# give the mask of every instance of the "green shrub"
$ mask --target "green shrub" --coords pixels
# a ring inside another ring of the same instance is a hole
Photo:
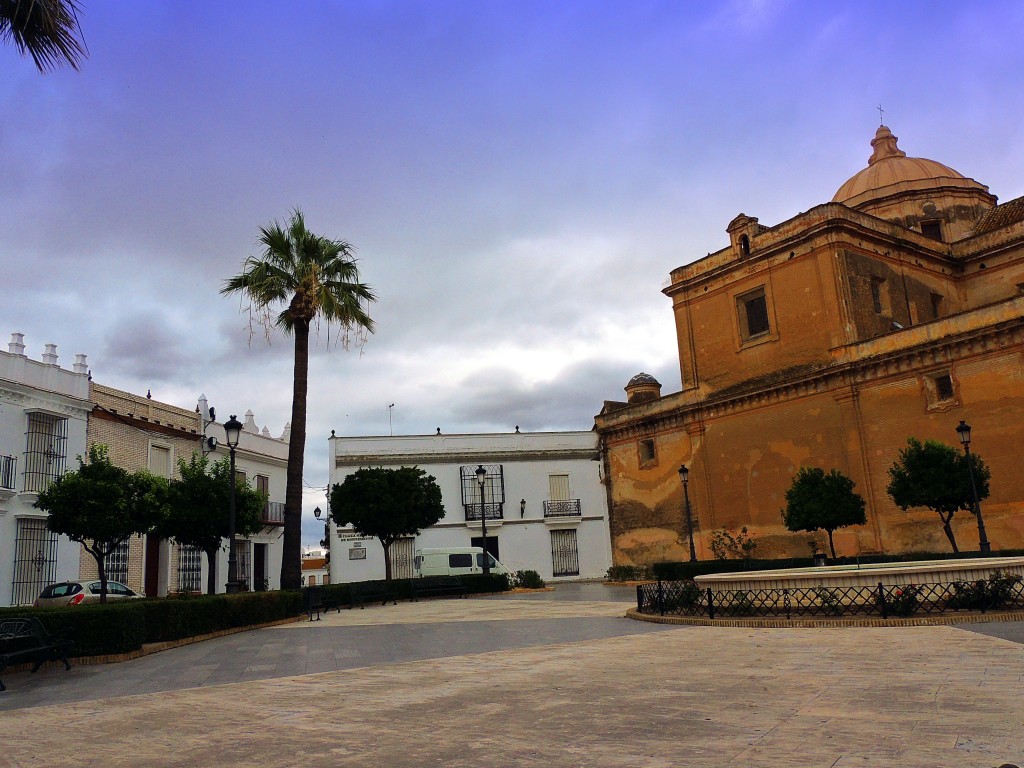
[[[973,582],[955,582],[951,585],[952,593],[947,601],[947,607],[954,609],[966,609],[983,610],[1003,607],[1013,598],[1015,587],[1022,579],[1018,576],[1008,575],[999,570],[994,570],[987,581],[983,579]]]
[[[518,570],[513,576],[512,582],[514,587],[530,589],[537,589],[545,587],[545,582],[537,571],[533,570]]]
[[[842,614],[844,610],[839,591],[822,586],[819,586],[814,589],[816,599],[818,606],[822,608],[823,613],[834,615],[838,615]]]
[[[908,586],[895,587],[888,596],[888,607],[890,612],[898,616],[910,616],[916,611],[920,603],[920,598],[921,588],[914,585],[906,585]]]
[[[33,616],[39,619],[47,630],[54,633],[65,633],[74,641],[73,656],[89,656],[124,653],[139,649],[145,641],[145,616],[143,604],[150,601],[135,600],[104,605],[91,604],[72,607],[46,608],[31,608],[27,607],[0,609],[0,618],[18,616]]]
[[[465,586],[468,594],[473,594],[490,593],[507,591],[511,588],[509,578],[507,574],[498,574],[492,573],[487,575],[479,574],[466,575],[461,577],[462,582]]]
[[[615,565],[608,569],[606,578],[611,581],[632,581],[650,579],[649,567],[641,565]]]
[[[234,628],[258,625],[292,617],[304,612],[303,595],[297,591],[245,592],[237,595],[219,595],[186,596],[170,599],[140,601],[145,611],[146,642],[162,642],[197,636]]]

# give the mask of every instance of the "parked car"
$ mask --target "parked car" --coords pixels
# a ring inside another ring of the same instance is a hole
[[[91,603],[99,603],[101,595],[101,582],[98,580],[89,582],[73,581],[62,582],[46,586],[34,602],[35,607],[45,607],[70,606]],[[138,599],[143,597],[121,583],[113,581],[107,581],[107,601],[111,602],[127,599]]]

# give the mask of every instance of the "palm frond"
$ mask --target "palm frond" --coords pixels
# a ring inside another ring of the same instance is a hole
[[[77,70],[80,60],[87,55],[87,50],[78,25],[78,13],[80,9],[78,0],[0,0],[0,40],[11,40],[22,55],[28,54],[33,60],[38,70],[43,73],[56,69],[65,64]]]

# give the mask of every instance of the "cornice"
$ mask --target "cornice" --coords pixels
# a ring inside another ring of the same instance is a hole
[[[599,460],[599,453],[596,447],[589,449],[555,449],[543,450],[448,452],[441,453],[425,452],[396,455],[366,454],[347,454],[335,457],[334,467],[395,466],[429,464],[460,464],[501,463],[552,460]]]
[[[857,397],[856,387],[900,375],[922,373],[967,358],[1016,347],[1024,348],[1024,316],[987,327],[920,343],[914,346],[851,361],[838,362],[780,383],[759,386],[752,384],[749,390],[721,397],[711,395],[703,400],[678,406],[661,413],[645,413],[627,422],[602,427],[598,416],[596,427],[599,434],[609,440],[628,440],[652,435],[661,430],[683,428],[695,435],[706,420],[760,408],[813,395],[832,392],[840,399]],[[620,411],[616,415],[627,416]]]

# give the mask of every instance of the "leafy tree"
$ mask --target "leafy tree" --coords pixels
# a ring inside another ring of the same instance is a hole
[[[132,473],[111,463],[106,446],[94,445],[89,448],[87,463],[79,456],[80,470],[66,473],[39,494],[35,506],[48,512],[47,526],[53,531],[81,544],[96,561],[101,585],[100,603],[106,603],[107,583],[105,559],[133,535],[148,533],[161,521],[166,509],[167,482],[143,470]]]
[[[952,527],[952,521],[956,510],[973,511],[973,498],[967,456],[953,447],[934,440],[919,441],[911,436],[906,449],[899,452],[899,457],[889,470],[890,481],[886,491],[902,511],[912,507],[924,507],[937,512],[943,524],[943,529],[955,553],[959,552]],[[990,470],[976,453],[971,453],[969,460],[973,469],[979,501],[989,496]]]
[[[834,468],[827,475],[821,467],[801,467],[785,495],[787,506],[783,513],[784,524],[790,531],[826,531],[832,558],[836,557],[833,538],[834,530],[852,525],[862,525],[866,523],[865,500],[853,490],[855,485],[851,479]]]
[[[401,467],[396,469],[378,468],[363,468],[346,477],[343,483],[334,485],[331,492],[331,516],[338,525],[351,524],[359,534],[378,537],[384,549],[385,557],[386,579],[391,580],[392,576],[389,552],[391,544],[400,537],[416,535],[424,528],[437,523],[444,515],[441,492],[434,477],[416,467]]]
[[[195,546],[206,554],[208,565],[208,594],[216,593],[216,556],[224,539],[229,537],[230,465],[228,457],[211,464],[207,458],[194,453],[187,463],[183,458],[178,461],[180,479],[171,479],[168,496],[168,513],[156,532],[163,538],[175,540],[178,544]],[[262,523],[262,511],[266,502],[265,494],[255,490],[236,477],[236,535],[246,537],[260,530]]]
[[[296,209],[286,227],[275,221],[268,227],[261,228],[258,240],[264,249],[262,257],[248,257],[243,266],[243,272],[225,282],[222,294],[239,292],[250,300],[250,315],[263,325],[269,335],[271,324],[294,336],[294,373],[285,505],[285,516],[281,586],[285,589],[298,589],[301,585],[301,520],[308,381],[309,331],[314,320],[322,318],[329,324],[338,324],[346,341],[350,333],[373,332],[373,323],[363,306],[376,298],[371,288],[360,282],[352,247],[348,242],[331,240],[307,231],[302,212]],[[284,307],[274,318],[273,313],[277,307]]]
[[[43,73],[66,64],[77,70],[79,61],[85,56],[85,49],[78,25],[78,14],[80,6],[77,0],[0,0],[0,40],[13,42],[21,55],[28,54],[33,60],[38,70]]]

